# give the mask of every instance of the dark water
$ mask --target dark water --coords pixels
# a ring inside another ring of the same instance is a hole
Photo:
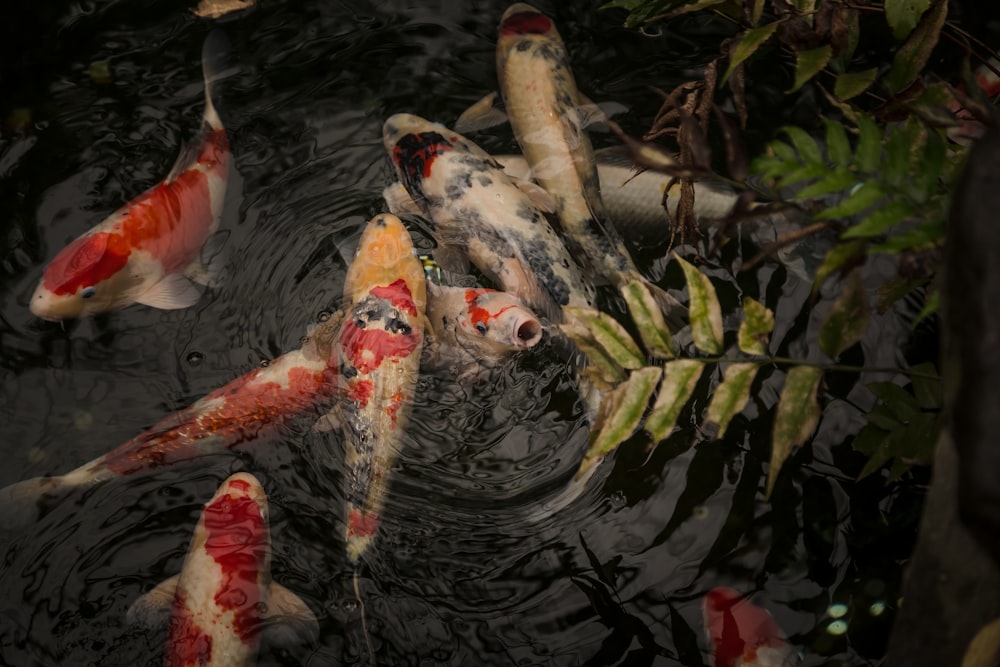
[[[45,265],[67,242],[163,177],[202,113],[199,49],[210,26],[177,3],[83,2],[25,8],[22,22],[8,22],[1,66],[0,222],[4,236],[0,266],[0,486],[35,476],[69,472],[265,361],[295,348],[310,322],[339,303],[345,266],[340,249],[350,248],[367,219],[383,209],[380,194],[392,174],[380,141],[381,122],[401,110],[447,123],[494,86],[493,49],[497,21],[506,2],[354,2],[268,3],[221,22],[232,44],[231,75],[220,84],[218,109],[229,132],[238,171],[224,220],[230,253],[226,282],[189,309],[167,312],[139,307],[63,326],[34,319],[26,303]],[[812,443],[790,459],[770,501],[764,499],[772,411],[784,376],[777,368],[762,369],[750,403],[721,442],[691,445],[717,373],[707,374],[677,433],[654,447],[638,434],[571,500],[562,494],[588,439],[571,378],[544,348],[467,387],[426,375],[362,587],[380,665],[700,665],[709,661],[700,610],[701,597],[715,585],[731,585],[770,609],[810,665],[876,665],[883,654],[924,491],[919,475],[887,485],[880,475],[854,482],[865,460],[849,448],[871,398],[851,374],[828,375],[822,422]],[[27,530],[0,537],[0,663],[12,665],[158,665],[164,634],[127,627],[124,614],[137,597],[179,570],[202,504],[234,470],[250,470],[262,480],[271,502],[275,579],[300,595],[321,619],[321,644],[311,649],[264,648],[260,664],[352,664],[361,650],[343,545],[341,436],[290,429],[272,442],[75,494]],[[620,30],[621,14],[540,4],[556,21],[573,55],[579,86],[596,101],[614,100],[630,107],[619,122],[638,134],[660,105],[647,86],[674,87],[715,54],[719,36],[696,32],[645,37]],[[762,299],[779,315],[771,351],[816,359],[813,338],[824,307],[810,315],[807,287],[777,263],[735,276],[735,248],[707,267],[729,312],[743,294]],[[902,348],[910,332],[898,312],[877,320],[847,362],[891,365],[924,353]],[[477,137],[489,151],[514,152],[510,133],[503,129]],[[779,91],[753,87],[754,103],[781,109]],[[418,246],[433,247],[425,227],[412,226]],[[109,63],[110,80],[92,75],[94,63]],[[843,632],[828,611],[845,604]]]

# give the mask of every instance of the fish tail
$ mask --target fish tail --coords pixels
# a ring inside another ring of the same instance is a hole
[[[359,607],[359,612],[362,631],[364,637],[369,664],[373,667],[375,666],[375,654],[368,627],[366,617],[366,610],[360,590],[360,577],[361,563],[354,566],[353,577],[353,585],[355,597]]]
[[[0,506],[3,510],[0,514],[0,531],[18,531],[26,529],[35,524],[45,512],[45,508],[50,507],[55,496],[61,497],[74,485],[67,481],[65,477],[37,477],[18,482],[0,489]]]
[[[205,123],[215,130],[221,130],[223,126],[214,106],[213,99],[214,82],[220,78],[222,71],[228,60],[230,45],[228,38],[221,29],[214,29],[207,36],[202,49],[202,65],[205,88],[205,109],[203,117]]]

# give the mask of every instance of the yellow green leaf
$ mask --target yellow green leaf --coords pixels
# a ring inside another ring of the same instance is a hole
[[[642,351],[620,323],[608,314],[588,308],[568,307],[563,310],[569,319],[577,319],[589,329],[594,341],[603,349],[613,361],[625,369],[637,369],[643,367],[645,360]]]
[[[581,477],[586,471],[634,433],[639,424],[662,373],[660,367],[645,367],[631,373],[628,379],[603,397],[590,437],[590,445],[576,476]]]
[[[751,362],[731,363],[724,371],[723,380],[714,390],[706,414],[706,423],[716,425],[717,429],[714,437],[717,439],[723,437],[729,423],[734,416],[740,412],[749,400],[750,388],[758,369],[758,364]]]
[[[748,30],[738,37],[730,52],[730,63],[720,84],[724,84],[735,69],[758,50],[774,33],[778,26],[778,22],[768,24]]]
[[[566,322],[559,325],[560,330],[566,335],[587,358],[589,363],[588,374],[604,388],[609,388],[626,379],[627,375],[623,368],[615,362],[601,346],[595,341],[589,328],[575,318],[568,318]]]
[[[817,390],[822,374],[821,370],[814,367],[800,366],[791,369],[787,375],[782,393],[778,403],[773,429],[771,458],[765,494],[768,498],[773,489],[776,478],[783,464],[795,447],[800,446],[811,436],[817,425],[821,414],[816,398]]]
[[[911,84],[923,69],[929,60],[932,52],[937,43],[947,15],[948,4],[947,0],[936,0],[904,42],[896,52],[891,69],[884,79],[885,86],[894,93],[902,90]]]
[[[643,343],[649,353],[653,356],[665,359],[672,359],[675,355],[674,344],[661,310],[647,287],[639,281],[634,281],[622,286],[621,291],[638,330]]]
[[[710,354],[720,354],[723,348],[723,330],[721,308],[713,285],[708,277],[703,274],[695,267],[683,259],[678,255],[674,255],[683,269],[688,286],[690,299],[689,314],[693,341],[698,348]]]
[[[765,355],[767,351],[767,344],[775,323],[774,315],[772,311],[754,299],[748,297],[743,300],[744,317],[738,332],[738,343],[740,350],[747,354],[758,355]]]
[[[830,61],[833,52],[830,43],[816,48],[796,52],[796,65],[794,82],[792,86],[786,93],[794,92],[820,72]]]
[[[663,377],[655,403],[645,422],[645,429],[649,432],[654,443],[661,441],[668,436],[673,429],[680,413],[692,394],[702,374],[704,363],[696,360],[680,359],[666,363],[663,368]]]
[[[845,72],[838,75],[835,80],[834,85],[834,95],[841,100],[848,100],[862,93],[870,87],[875,80],[878,73],[878,68],[870,68],[870,69],[854,72]]]
[[[930,4],[930,0],[885,0],[884,6],[887,21],[893,31],[894,37],[898,40],[905,39],[914,29],[917,25],[921,16],[927,9]]]
[[[854,269],[845,281],[841,292],[828,312],[819,332],[819,345],[823,352],[833,359],[860,340],[867,327],[870,313],[863,284],[859,269]]]

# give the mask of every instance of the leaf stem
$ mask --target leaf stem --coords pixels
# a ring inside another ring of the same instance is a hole
[[[940,381],[941,379],[939,375],[929,372],[911,369],[891,367],[870,367],[810,361],[806,360],[782,357],[716,357],[697,359],[709,363],[745,363],[749,361],[757,361],[763,363],[772,363],[777,365],[806,366],[817,368],[826,371],[832,371],[862,373],[896,373],[914,377]]]

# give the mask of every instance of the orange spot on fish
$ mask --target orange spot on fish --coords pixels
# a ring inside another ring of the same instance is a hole
[[[169,623],[167,649],[164,656],[164,666],[169,667],[186,667],[190,665],[198,665],[207,664],[211,661],[212,653],[212,638],[192,618],[187,606],[187,600],[182,590],[178,589],[173,600],[173,610]]]
[[[379,328],[362,329],[351,320],[343,325],[340,341],[342,351],[360,373],[367,374],[378,368],[385,359],[399,359],[407,357],[419,345],[421,338],[419,332],[403,333],[392,333]]]
[[[379,516],[375,514],[366,513],[356,508],[349,509],[347,537],[369,537],[375,534],[377,530],[379,522]]]
[[[363,379],[352,379],[348,384],[346,396],[357,403],[359,408],[363,408],[367,406],[368,402],[374,391],[374,385],[371,380]]]
[[[78,238],[57,255],[44,272],[43,283],[46,289],[57,295],[67,295],[74,294],[82,288],[96,285],[114,275],[126,265],[131,252],[130,244],[120,234],[100,232]]]
[[[413,316],[417,316],[417,310],[409,287],[404,279],[399,279],[387,286],[379,286],[372,289],[370,293],[380,299],[387,300],[397,309]]]
[[[478,305],[478,299],[488,292],[484,290],[478,289],[470,289],[466,291],[465,297],[468,307],[469,316],[474,326],[481,323],[487,326],[491,320],[498,317],[506,311],[516,306],[510,303],[494,313],[489,310]]]
[[[500,27],[500,34],[504,36],[509,35],[536,34],[546,34],[552,27],[552,23],[545,15],[535,12],[517,12],[507,17],[502,23]]]

